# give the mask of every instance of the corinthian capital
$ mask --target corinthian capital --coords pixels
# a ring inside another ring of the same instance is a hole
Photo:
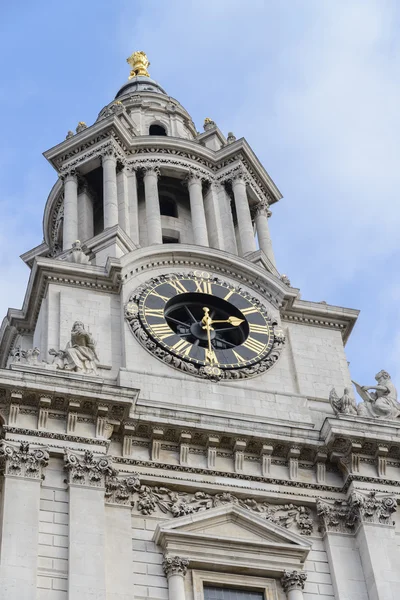
[[[19,449],[2,441],[0,444],[0,468],[5,474],[33,479],[42,479],[43,468],[47,466],[49,459],[49,455],[46,448],[42,448],[30,449],[29,443],[25,442],[21,442]]]
[[[174,557],[164,557],[163,564],[162,562],[163,569],[168,579],[171,575],[180,575],[184,577],[186,574],[189,563],[189,559],[179,557],[178,555]]]
[[[262,200],[254,207],[255,217],[260,216],[265,216],[268,218],[272,216],[272,213],[269,207],[269,203],[265,200]]]
[[[281,579],[281,584],[286,594],[287,593],[294,589],[303,590],[304,588],[307,577],[307,574],[296,570],[291,571],[285,571],[283,576]]]
[[[145,175],[150,174],[157,175],[155,176],[160,177],[160,168],[158,164],[150,163],[145,163],[141,165],[141,169],[142,169]]]
[[[112,466],[112,461],[110,457],[102,455],[95,456],[92,451],[86,450],[83,455],[73,453],[66,449],[64,459],[64,466],[69,474],[69,484],[88,485],[100,487],[105,487],[106,477],[116,476],[117,472]]]
[[[68,179],[72,178],[77,180],[78,175],[75,167],[69,167],[67,166],[62,168],[59,174],[60,179],[64,182]]]

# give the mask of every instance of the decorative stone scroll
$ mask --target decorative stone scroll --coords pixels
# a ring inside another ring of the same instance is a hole
[[[305,584],[307,577],[306,573],[295,570],[292,571],[285,571],[283,576],[281,579],[281,583],[283,590],[287,593],[295,589],[300,590],[304,590]]]
[[[168,578],[173,575],[180,575],[184,577],[186,575],[189,564],[189,560],[185,558],[182,558],[178,556],[172,557],[164,557],[162,564],[163,569],[165,574]]]
[[[129,477],[120,481],[115,477],[106,480],[106,501],[112,503],[131,505],[142,515],[150,515],[157,512],[165,514],[171,517],[179,517],[199,512],[223,505],[234,504],[253,512],[266,520],[277,524],[288,529],[297,529],[301,535],[310,535],[313,531],[313,522],[310,509],[292,504],[272,504],[250,498],[242,499],[228,492],[209,494],[202,491],[191,493],[173,490],[166,487],[153,487],[141,484],[139,474],[133,474]]]
[[[317,499],[317,511],[321,521],[320,528],[322,532],[330,532],[353,533],[360,523],[372,523],[391,526],[395,523],[391,519],[391,515],[397,510],[397,503],[395,498],[391,496],[383,496],[378,498],[376,492],[372,491],[367,494],[359,492],[353,492],[346,501],[337,500],[332,503],[322,499]]]
[[[105,487],[106,478],[116,476],[117,472],[112,466],[112,458],[102,455],[96,457],[92,451],[86,450],[82,457],[66,449],[64,457],[64,468],[68,471],[70,484],[85,485],[99,487]]]
[[[40,479],[44,478],[43,469],[48,465],[49,457],[47,448],[42,448],[30,449],[30,444],[27,442],[21,442],[19,449],[3,441],[0,444],[0,470],[6,475],[36,479]]]

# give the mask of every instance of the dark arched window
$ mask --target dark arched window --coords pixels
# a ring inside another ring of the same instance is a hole
[[[159,201],[160,203],[160,213],[165,216],[178,218],[177,204],[176,201],[168,196],[160,195]]]
[[[167,136],[167,134],[166,130],[163,126],[156,124],[152,124],[149,128],[149,135],[160,136]]]

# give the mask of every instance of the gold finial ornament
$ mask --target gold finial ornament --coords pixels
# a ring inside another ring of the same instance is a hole
[[[135,51],[131,56],[127,58],[128,64],[132,67],[128,80],[138,76],[143,76],[150,77],[149,73],[148,73],[147,69],[150,65],[150,63],[145,52],[143,51]]]

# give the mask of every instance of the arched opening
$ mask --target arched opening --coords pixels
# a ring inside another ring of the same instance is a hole
[[[172,217],[177,218],[178,216],[177,204],[175,200],[169,196],[161,194],[159,198],[160,208],[160,214],[164,216]]]
[[[149,135],[158,136],[167,136],[167,134],[166,130],[162,125],[156,124],[152,124],[149,128]]]

